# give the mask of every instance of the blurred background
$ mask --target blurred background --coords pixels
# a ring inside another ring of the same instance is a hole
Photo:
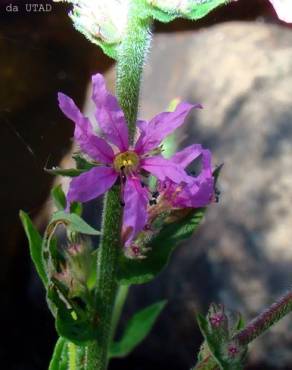
[[[214,11],[202,20],[195,22],[178,20],[166,25],[155,24],[153,44],[144,76],[140,114],[144,118],[149,118],[166,108],[173,97],[202,103],[205,109],[190,116],[187,125],[176,134],[179,147],[195,142],[203,144],[214,152],[214,164],[225,163],[220,182],[221,197],[219,203],[211,206],[204,223],[195,238],[177,250],[168,268],[153,283],[132,288],[124,313],[121,326],[134,311],[160,299],[168,299],[169,303],[149,337],[126,359],[112,361],[110,368],[134,370],[154,369],[167,370],[189,369],[194,364],[202,339],[195,322],[195,312],[205,313],[211,302],[224,303],[228,308],[241,311],[247,321],[290,287],[292,282],[292,145],[292,28],[280,22],[268,0],[240,0]],[[71,6],[53,3],[51,12],[25,12],[25,1],[1,1],[0,5],[0,174],[1,180],[0,271],[1,369],[18,370],[46,370],[56,338],[53,319],[46,305],[44,292],[30,260],[27,243],[18,218],[19,208],[29,212],[42,232],[51,206],[48,196],[54,179],[42,169],[66,162],[72,144],[73,125],[58,110],[56,92],[62,91],[71,96],[81,106],[85,104],[91,75],[98,71],[107,74],[110,87],[114,88],[113,62],[74,29],[67,14]],[[246,369],[292,369],[292,316],[288,317],[251,346]],[[89,204],[87,212],[93,224],[98,218],[98,209]],[[5,7],[12,3],[19,6],[19,12],[8,12]],[[52,4],[44,0],[41,4]]]

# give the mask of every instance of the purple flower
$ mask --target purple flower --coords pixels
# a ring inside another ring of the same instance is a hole
[[[148,123],[144,121],[138,121],[139,135],[134,146],[129,145],[128,130],[125,118],[116,98],[107,91],[104,78],[100,73],[92,76],[93,92],[92,98],[96,106],[95,117],[103,135],[104,139],[96,135],[88,118],[84,117],[71,98],[61,93],[58,93],[59,105],[64,114],[75,123],[74,137],[81,150],[91,158],[96,166],[77,177],[72,179],[67,196],[68,203],[75,201],[86,202],[99,196],[112,187],[119,178],[121,183],[121,198],[125,204],[123,218],[124,229],[128,230],[126,246],[130,244],[136,234],[143,229],[147,220],[147,206],[149,199],[149,191],[142,181],[145,172],[151,173],[160,181],[170,181],[174,184],[186,184],[194,181],[187,174],[176,156],[173,160],[165,159],[161,154],[161,145],[162,140],[180,126],[191,109],[202,107],[198,104],[180,103],[174,112],[164,112],[157,115]]]
[[[203,207],[210,203],[214,198],[214,178],[212,174],[211,153],[208,149],[203,149],[201,145],[197,144],[194,144],[175,154],[169,159],[175,163],[179,163],[184,169],[194,160],[201,158],[201,172],[195,177],[190,176],[191,181],[180,183],[181,184],[175,183],[169,179],[164,180],[159,182],[158,187],[158,191],[160,192],[161,202],[164,202],[168,207],[171,206],[177,208],[194,208]]]

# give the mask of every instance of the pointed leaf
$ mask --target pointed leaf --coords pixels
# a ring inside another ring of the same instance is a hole
[[[53,175],[59,175],[67,177],[76,177],[85,172],[87,171],[83,169],[77,169],[73,168],[69,169],[63,169],[58,167],[54,167],[51,169],[45,169],[46,172]]]
[[[82,155],[78,153],[74,153],[72,156],[76,163],[76,168],[80,170],[89,170],[94,167],[95,167],[95,164],[92,163],[87,161]]]
[[[77,346],[73,343],[60,336],[55,346],[54,352],[48,370],[72,370],[83,369],[85,364],[85,353],[86,347],[81,345]]]
[[[68,368],[68,351],[67,347],[68,341],[64,338],[63,337],[59,337],[56,343],[52,357],[49,365],[49,369],[47,370],[67,370]]]
[[[68,225],[73,232],[76,232],[88,235],[100,235],[100,232],[91,227],[91,226],[84,221],[81,217],[74,213],[69,213],[62,211],[57,211],[59,212],[54,213],[51,220],[51,223],[55,223],[59,221],[68,224]]]
[[[51,195],[53,199],[55,205],[58,210],[64,210],[66,207],[66,197],[62,189],[62,187],[60,183],[59,185],[55,186],[51,191]]]
[[[74,213],[78,215],[79,216],[83,215],[82,214],[83,208],[82,203],[78,202],[72,202],[70,206],[70,213]]]
[[[91,340],[96,339],[97,333],[97,328],[93,323],[91,318],[87,317],[87,313],[81,311],[79,307],[66,297],[63,291],[59,290],[60,286],[57,287],[54,283],[49,287],[47,297],[50,303],[50,304],[54,303],[55,321],[56,329],[59,335],[63,337],[77,345],[84,345],[87,341]]]
[[[29,242],[30,255],[35,266],[36,270],[44,285],[47,286],[48,280],[42,254],[42,239],[40,235],[34,226],[29,216],[24,211],[20,211],[19,215],[27,237]]]
[[[112,343],[110,350],[110,357],[122,357],[126,356],[145,339],[151,330],[157,318],[166,304],[166,301],[160,301],[140,311],[133,316],[129,321],[126,328],[122,338],[119,342]]]
[[[127,258],[122,252],[119,258],[120,258],[117,275],[118,281],[122,284],[130,285],[131,284],[142,284],[151,280],[166,266],[171,255],[176,246],[182,241],[191,237],[194,232],[198,227],[204,217],[205,209],[203,208],[197,208],[199,209],[192,210],[183,218],[176,222],[174,222],[163,227],[160,233],[146,246],[149,250],[144,259],[133,259]]]

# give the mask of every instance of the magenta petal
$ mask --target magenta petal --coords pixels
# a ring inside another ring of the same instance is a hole
[[[104,163],[112,163],[114,155],[114,153],[110,145],[104,140],[95,135],[91,125],[89,119],[85,117],[80,111],[71,98],[62,93],[58,93],[58,99],[60,108],[65,115],[75,123],[74,137],[83,152],[87,153],[90,157],[97,161]]]
[[[148,123],[147,122],[142,120],[138,120],[137,123],[137,125],[139,132],[138,140],[136,141],[135,148],[135,152],[138,154],[143,154],[144,152],[144,140],[146,135]]]
[[[184,168],[186,168],[191,162],[197,158],[202,154],[203,150],[202,146],[199,144],[193,144],[174,154],[170,159],[173,162],[178,164]]]
[[[175,200],[173,205],[177,207],[189,207],[194,208],[203,207],[207,205],[212,201],[214,193],[214,180],[212,177],[202,178],[198,179],[194,179],[193,183],[186,185],[184,189],[180,192],[178,194]]]
[[[143,124],[140,128],[142,132],[141,136],[138,140],[136,145],[139,145],[139,151],[145,153],[157,148],[164,138],[165,138],[170,134],[176,129],[183,124],[184,120],[192,108],[202,108],[201,104],[190,104],[186,102],[181,102],[173,112],[164,112],[159,114],[152,119],[147,125]],[[135,149],[137,150],[137,146]]]
[[[116,97],[109,93],[106,88],[105,79],[101,74],[97,74],[92,77],[93,89],[93,93],[92,98],[96,105],[96,109],[95,116],[100,127],[107,138],[110,142],[117,146],[122,151],[126,151],[128,148],[128,130],[124,114],[119,105]]]
[[[141,167],[152,174],[156,177],[161,181],[168,179],[172,180],[173,182],[178,184],[182,182],[188,183],[192,181],[192,177],[188,176],[186,172],[184,171],[183,167],[175,163],[168,159],[166,159],[161,156],[155,156],[153,157],[146,158],[141,161]]]
[[[211,151],[204,149],[199,145],[195,145],[189,147],[172,157],[172,159],[176,156],[175,160],[181,159],[181,162],[186,165],[190,163],[191,153],[188,153],[191,148],[193,149],[193,156],[195,152],[200,155],[202,160],[201,171],[199,175],[195,177],[191,177],[192,181],[187,184],[182,184],[178,185],[168,180],[159,183],[159,191],[164,192],[164,196],[168,198],[173,206],[181,208],[188,207],[194,208],[203,207],[210,203],[213,199],[214,195],[214,178],[212,174]]]
[[[139,179],[133,178],[128,178],[125,185],[124,192],[124,201],[125,205],[123,217],[123,229],[131,228],[132,230],[126,242],[126,246],[130,245],[135,236],[143,229],[146,223],[147,219],[147,214],[148,194],[147,190],[141,186]]]
[[[82,202],[86,202],[95,198],[106,192],[108,189],[112,187],[115,182],[117,178],[117,174],[112,168],[100,166],[101,167],[95,167],[77,177],[72,179],[67,196],[68,203],[71,203],[75,201]]]

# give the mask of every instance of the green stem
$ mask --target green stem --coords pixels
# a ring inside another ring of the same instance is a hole
[[[107,195],[105,200],[103,217],[102,238],[99,248],[97,275],[96,296],[96,306],[98,311],[99,321],[98,340],[89,344],[87,348],[87,370],[106,370],[108,362],[108,352],[111,340],[121,312],[122,306],[122,300],[118,303],[114,311],[118,286],[116,279],[116,274],[119,250],[122,248],[120,240],[121,230],[122,210],[120,204],[120,190],[119,186],[115,186]],[[128,29],[122,43],[119,48],[117,67],[117,84],[116,89],[119,102],[124,112],[129,128],[130,141],[132,142],[134,137],[137,117],[140,84],[145,55],[148,49],[148,45],[150,41],[149,30],[150,22],[145,20],[140,20],[137,16],[135,1],[133,1],[129,13]],[[127,299],[125,290],[123,300]]]
[[[112,327],[111,338],[113,341],[116,331],[119,321],[124,305],[125,304],[129,289],[129,285],[120,285],[118,291],[113,312],[112,321]]]
[[[93,342],[88,345],[87,358],[87,370],[103,370],[107,368],[108,358],[108,351],[110,343],[112,315],[115,300],[118,287],[116,280],[116,273],[118,253],[121,247],[120,239],[122,210],[120,204],[120,190],[119,186],[114,186],[106,195],[105,200],[103,218],[103,236],[99,248],[97,272],[96,299],[96,303],[98,318],[98,338],[97,342]]]
[[[130,6],[127,33],[118,51],[117,74],[117,79],[116,90],[119,102],[125,114],[128,123],[130,139],[131,143],[134,138],[136,125],[140,87],[141,77],[146,55],[148,51],[151,39],[151,34],[150,30],[151,24],[151,19],[141,19],[137,16],[138,12],[136,1],[132,1]]]

